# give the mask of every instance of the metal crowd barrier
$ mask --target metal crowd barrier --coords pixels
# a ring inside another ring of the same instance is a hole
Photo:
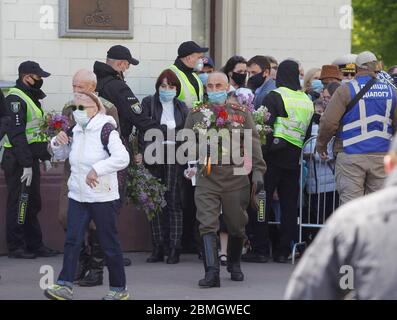
[[[329,159],[324,161],[318,155],[315,148],[317,137],[315,136],[306,142],[302,150],[300,161],[301,164],[300,169],[301,173],[299,203],[299,215],[298,219],[299,235],[299,241],[294,245],[292,255],[292,264],[295,264],[296,255],[298,248],[303,247],[306,249],[307,245],[303,234],[305,230],[319,230],[323,228],[328,217],[339,207],[340,203],[338,194],[336,190],[335,171],[335,159],[332,153],[335,137],[328,146]]]

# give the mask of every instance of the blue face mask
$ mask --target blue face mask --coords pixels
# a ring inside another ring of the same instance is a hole
[[[311,82],[311,86],[312,90],[318,93],[321,93],[323,90],[324,89],[324,85],[322,84],[321,80],[314,80]]]
[[[160,101],[164,103],[171,102],[176,96],[176,90],[166,90],[160,89],[159,91]]]
[[[208,73],[202,73],[198,75],[198,76],[202,82],[204,86],[206,86],[208,82],[208,77],[209,77]]]
[[[210,103],[213,104],[223,104],[226,102],[227,96],[228,96],[227,91],[221,91],[217,92],[208,92],[208,98]]]

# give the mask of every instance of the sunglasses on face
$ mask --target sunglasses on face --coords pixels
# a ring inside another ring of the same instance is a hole
[[[356,75],[356,73],[343,73],[344,78],[345,77],[350,77],[348,76],[355,77]]]
[[[73,111],[79,110],[80,111],[85,111],[86,109],[87,108],[81,105],[80,106],[72,105],[71,108]]]

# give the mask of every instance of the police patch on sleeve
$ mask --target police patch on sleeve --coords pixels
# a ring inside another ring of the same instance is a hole
[[[18,113],[20,110],[21,106],[20,102],[12,102],[11,105],[11,111],[14,113]]]
[[[136,114],[139,115],[143,112],[143,110],[138,99],[134,96],[128,96],[127,99],[128,102],[131,106],[132,111]]]
[[[137,104],[133,104],[131,107],[131,108],[134,113],[139,115],[142,114],[142,110],[143,111],[141,106],[140,103],[135,103]]]

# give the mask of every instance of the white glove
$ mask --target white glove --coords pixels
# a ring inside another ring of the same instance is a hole
[[[51,170],[52,169],[52,165],[50,161],[49,160],[45,160],[47,161],[44,161],[43,166],[45,172],[47,172]]]
[[[21,178],[21,182],[24,183],[26,180],[26,186],[30,186],[32,181],[33,176],[33,172],[32,168],[24,168],[23,170],[23,174]]]

